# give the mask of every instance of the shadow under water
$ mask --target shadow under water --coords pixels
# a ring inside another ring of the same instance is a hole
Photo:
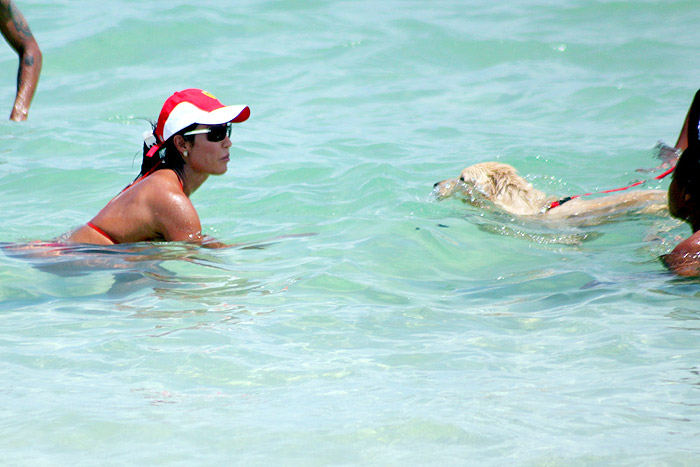
[[[228,295],[238,292],[244,294],[256,290],[265,289],[263,285],[251,280],[239,277],[235,273],[236,266],[228,263],[222,251],[239,250],[263,250],[283,239],[309,236],[316,234],[280,235],[270,239],[234,245],[224,250],[209,249],[198,245],[183,243],[156,243],[146,242],[104,246],[98,245],[49,242],[9,243],[0,241],[0,250],[7,257],[24,262],[36,270],[64,278],[78,278],[98,273],[107,273],[113,277],[113,282],[106,295],[112,297],[122,297],[149,287],[160,294],[166,293],[182,297],[191,296],[201,296],[204,291],[208,292],[225,290]],[[219,271],[224,274],[201,273],[202,269]]]

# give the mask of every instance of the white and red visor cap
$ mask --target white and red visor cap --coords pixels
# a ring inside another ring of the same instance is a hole
[[[176,92],[166,100],[160,113],[154,134],[161,145],[177,132],[193,124],[219,125],[229,122],[239,123],[248,119],[250,115],[250,108],[244,105],[237,105],[225,106],[213,95],[203,90],[194,88]]]

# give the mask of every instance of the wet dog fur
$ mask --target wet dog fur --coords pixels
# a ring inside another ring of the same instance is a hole
[[[551,208],[552,204],[560,199],[536,189],[526,180],[519,175],[514,167],[501,162],[484,162],[465,168],[458,178],[448,179],[435,183],[433,192],[437,199],[442,199],[456,195],[466,202],[478,206],[485,206],[491,203],[496,207],[515,216],[540,217],[550,220],[560,220],[586,222],[601,221],[605,218],[628,213],[658,213],[667,210],[667,195],[665,190],[636,190],[622,191],[615,194],[592,198],[577,197]]]

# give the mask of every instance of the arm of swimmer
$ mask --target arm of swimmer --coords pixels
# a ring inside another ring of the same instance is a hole
[[[194,243],[206,248],[210,248],[214,249],[231,247],[236,245],[229,245],[218,241],[212,237],[201,234],[201,223],[198,215],[194,207],[186,196],[183,195],[171,196],[169,201],[163,202],[161,206],[157,208],[157,220],[165,241]]]
[[[672,250],[672,252],[661,257],[662,261],[671,272],[680,276],[700,276],[700,230],[683,241]]]
[[[171,194],[166,194],[164,199],[158,201],[154,211],[157,225],[165,241],[174,242],[185,242],[201,244],[203,240],[201,232],[201,225],[199,217],[194,207],[188,198],[183,194]]]
[[[0,31],[10,45],[17,53],[19,57],[19,63],[17,79],[17,91],[14,105],[10,119],[16,121],[25,121],[37,86],[42,65],[42,53],[25,19],[12,0],[0,0]]]

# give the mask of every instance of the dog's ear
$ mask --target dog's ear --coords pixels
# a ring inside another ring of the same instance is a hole
[[[461,173],[459,179],[465,185],[473,187],[480,193],[488,198],[492,198],[495,193],[495,186],[493,176],[493,168],[485,163],[481,163],[465,168]]]
[[[527,189],[529,185],[523,178],[519,176],[515,168],[505,165],[498,167],[490,173],[490,179],[494,196],[499,196],[505,193],[511,193],[515,190],[520,190]]]

